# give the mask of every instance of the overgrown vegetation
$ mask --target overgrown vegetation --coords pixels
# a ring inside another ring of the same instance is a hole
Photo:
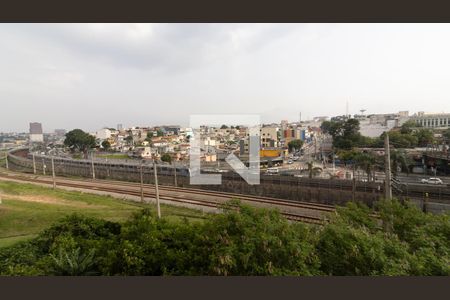
[[[329,134],[333,137],[333,147],[338,150],[350,150],[356,147],[379,148],[384,147],[385,132],[378,137],[374,138],[363,136],[359,133],[359,120],[355,119],[349,119],[345,121],[324,121],[321,126],[322,132]],[[400,130],[389,130],[389,136],[390,144],[394,145],[397,148],[404,148],[425,147],[436,142],[432,130],[425,128],[421,128],[411,120],[403,124],[400,128]]]
[[[395,200],[381,202],[377,207],[380,219],[371,217],[373,211],[365,206],[353,203],[338,209],[330,224],[321,227],[289,222],[276,211],[249,207],[234,201],[226,205],[222,214],[210,214],[204,222],[174,222],[163,218],[159,220],[148,208],[137,212],[125,223],[114,222],[78,215],[71,215],[53,225],[33,239],[0,250],[0,274],[5,275],[307,275],[450,275],[449,265],[450,229],[449,216],[425,214],[410,204],[402,204]]]
[[[70,131],[65,135],[64,145],[70,148],[72,152],[79,152],[77,151],[84,153],[86,159],[88,151],[96,146],[95,137],[87,133],[80,129],[75,129]]]

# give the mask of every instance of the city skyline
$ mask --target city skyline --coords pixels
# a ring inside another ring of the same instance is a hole
[[[264,123],[278,122],[283,119],[293,122],[299,119],[300,111],[304,120],[323,115],[332,116],[345,114],[348,101],[350,114],[357,114],[364,108],[367,114],[398,112],[407,110],[411,114],[419,111],[436,112],[450,112],[450,92],[447,88],[450,44],[444,37],[450,33],[450,25],[444,24],[143,24],[1,24],[0,34],[6,42],[0,50],[0,93],[3,113],[0,122],[0,132],[26,132],[29,122],[41,122],[46,133],[59,128],[93,131],[104,126],[115,127],[119,123],[129,126],[151,126],[167,124],[188,125],[190,114],[226,113],[259,114]]]

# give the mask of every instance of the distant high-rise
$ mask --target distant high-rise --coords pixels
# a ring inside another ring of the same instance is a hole
[[[30,141],[33,142],[43,142],[44,140],[43,135],[42,124],[40,123],[33,122],[31,123],[30,124],[30,129],[29,133]]]
[[[123,130],[123,125],[122,124],[118,124],[117,126],[117,130],[119,131]]]

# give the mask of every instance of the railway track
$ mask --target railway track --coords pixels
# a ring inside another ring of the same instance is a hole
[[[281,213],[289,220],[315,224],[322,224],[327,221],[323,213],[335,211],[333,207],[321,204],[301,203],[273,198],[248,196],[221,192],[212,192],[187,188],[178,188],[174,187],[160,186],[160,199],[163,200],[177,203],[217,209],[225,202],[234,198],[237,198],[246,203],[268,207],[275,207],[280,209]],[[124,182],[98,180],[94,181],[60,179],[59,177],[56,181],[57,186],[61,186],[99,191],[141,197],[140,184]],[[41,176],[19,176],[15,174],[7,173],[1,173],[0,178],[32,183],[37,183],[49,185],[53,184],[52,178]],[[143,194],[145,198],[155,198],[154,185],[145,184]]]

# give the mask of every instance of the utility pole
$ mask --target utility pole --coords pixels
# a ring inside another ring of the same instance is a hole
[[[43,156],[42,161],[42,165],[43,173],[44,177],[46,174],[46,170],[45,159]]]
[[[333,162],[333,176],[335,173],[335,157],[334,150],[332,154]]]
[[[33,164],[33,173],[36,174],[36,164],[35,159],[35,155],[33,152],[32,156]]]
[[[52,170],[53,187],[54,190],[56,187],[55,172],[54,163],[54,159],[52,156],[51,160]]]
[[[155,184],[156,198],[157,208],[158,218],[161,218],[160,204],[159,201],[159,190],[158,185],[157,170],[157,166],[154,160],[153,165],[154,170]]]
[[[388,199],[392,199],[391,176],[390,155],[389,142],[389,136],[387,132],[386,131],[385,140],[385,198]]]
[[[6,153],[5,159],[5,163],[6,169],[10,170],[9,169],[8,158],[8,154]]]
[[[175,187],[179,186],[177,184],[177,172],[176,167],[176,163],[175,159],[173,164],[174,176],[174,185]]]
[[[109,158],[105,158],[105,163],[109,165],[107,165],[107,169],[106,167],[107,171],[107,176],[109,179],[110,175],[110,163],[108,164],[108,159]]]
[[[95,153],[91,152],[91,159],[92,173],[92,177],[94,181],[95,179],[95,175],[94,160],[94,154]]]
[[[356,167],[354,162],[353,164],[353,168],[352,189],[352,201],[355,202],[356,198],[355,196],[356,192],[356,184],[355,169]]]
[[[314,137],[314,159],[317,159],[317,138],[315,134]]]
[[[143,183],[143,165],[141,161],[140,168],[140,188],[141,198],[141,202],[144,202],[144,198]]]

